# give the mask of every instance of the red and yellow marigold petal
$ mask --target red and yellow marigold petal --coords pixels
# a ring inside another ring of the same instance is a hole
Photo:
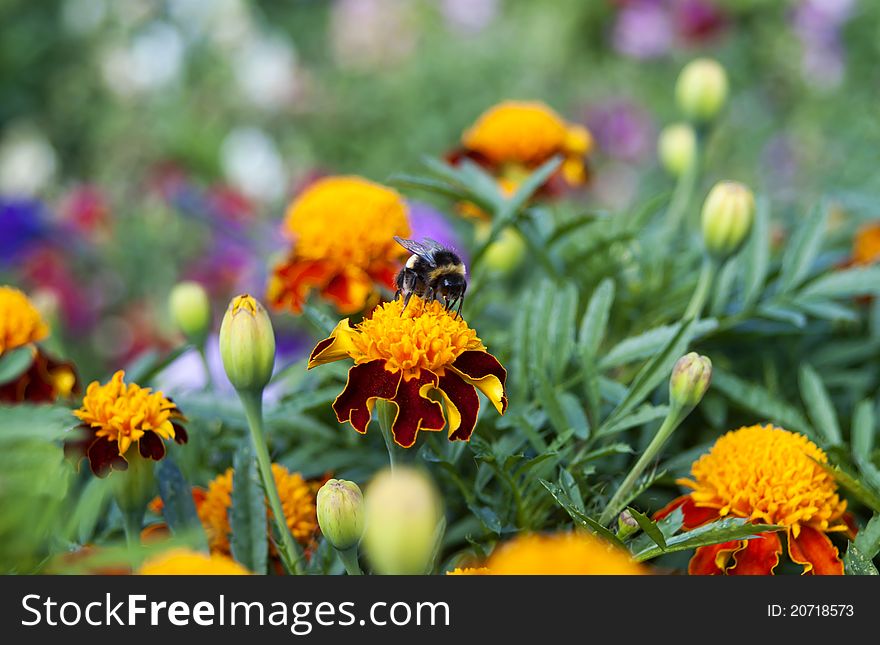
[[[391,401],[398,409],[392,424],[392,433],[395,443],[407,449],[413,445],[420,430],[437,431],[442,430],[445,424],[442,408],[439,403],[428,398],[426,394],[437,386],[438,376],[426,370],[422,370],[419,376],[410,379],[402,378],[399,383],[396,394]]]
[[[654,519],[659,520],[664,518],[671,514],[676,509],[681,508],[683,515],[683,528],[689,530],[696,528],[719,518],[718,509],[709,507],[698,507],[690,495],[684,495],[673,500],[665,507],[654,514]]]
[[[370,422],[374,405],[376,399],[392,400],[397,393],[398,385],[402,379],[401,373],[390,372],[385,369],[383,360],[377,360],[353,366],[349,371],[346,386],[333,403],[333,408],[339,422],[343,423],[347,421],[360,433],[365,433]]]
[[[807,526],[801,526],[796,538],[793,530],[788,531],[788,553],[792,561],[804,567],[803,574],[816,575],[844,575],[844,568],[837,549],[826,534],[822,532]]]
[[[311,291],[316,290],[321,290],[332,280],[335,269],[333,262],[326,260],[310,260],[299,258],[293,255],[274,267],[268,283],[266,297],[270,305],[276,309],[285,308],[289,309],[295,313],[300,313]]]
[[[767,532],[746,541],[746,547],[733,555],[735,564],[727,570],[728,575],[772,575],[779,562],[779,558],[782,551],[782,545],[776,532]]]
[[[348,317],[339,322],[329,337],[319,342],[310,355],[308,369],[324,364],[352,357],[355,347],[354,339],[358,333],[356,328],[351,327]]]
[[[321,292],[324,298],[334,304],[338,311],[345,315],[361,311],[365,308],[367,301],[373,290],[373,282],[369,275],[362,269],[352,266],[346,266],[340,271],[333,275]]]
[[[505,413],[508,401],[505,393],[506,371],[496,358],[486,351],[464,351],[449,367],[467,382],[481,391],[492,403],[500,414]]]
[[[688,575],[724,575],[732,555],[746,547],[745,541],[735,540],[717,544],[698,547],[689,563],[688,570]]]
[[[474,387],[465,381],[451,370],[447,370],[444,375],[440,377],[437,387],[445,402],[447,415],[448,429],[448,439],[453,440],[461,440],[468,441],[476,424],[480,407],[479,398]]]

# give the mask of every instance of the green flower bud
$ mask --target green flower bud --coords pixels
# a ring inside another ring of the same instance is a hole
[[[679,75],[675,90],[677,103],[681,111],[690,119],[697,122],[706,122],[712,120],[718,113],[726,101],[728,90],[728,82],[725,69],[716,61],[708,58],[701,58],[688,63]]]
[[[692,352],[678,359],[673,369],[670,381],[670,402],[673,407],[677,406],[684,410],[691,411],[701,400],[709,387],[712,371],[712,363],[708,357]]]
[[[623,510],[618,517],[618,524],[617,537],[623,539],[636,532],[639,528],[639,524],[632,515],[629,510]]]
[[[496,240],[487,247],[483,258],[485,266],[499,273],[506,274],[517,268],[525,256],[526,246],[525,242],[520,234],[511,227],[502,230]]]
[[[386,470],[377,475],[365,492],[366,514],[366,527],[362,545],[374,573],[385,575],[408,575],[424,574],[431,565],[437,536],[437,530],[442,517],[441,503],[437,492],[431,481],[420,471],[408,468],[398,467],[393,471]]]
[[[684,174],[696,160],[697,141],[694,129],[686,123],[679,123],[668,126],[661,131],[658,141],[658,155],[662,166],[672,177],[678,177]]]
[[[201,343],[207,335],[211,321],[211,314],[209,298],[203,287],[198,282],[186,281],[177,284],[172,290],[169,297],[169,310],[175,323],[192,343]]]
[[[319,525],[324,536],[337,550],[344,551],[356,546],[363,535],[365,522],[364,501],[361,489],[353,482],[344,480],[330,479],[320,488],[317,494],[317,516]]]
[[[269,381],[273,372],[275,353],[275,339],[272,324],[264,307],[250,295],[244,294],[233,298],[222,321],[219,338],[220,352],[226,373],[233,386],[240,391],[261,391]]]
[[[743,184],[730,181],[723,181],[716,184],[710,191],[704,203],[702,211],[702,230],[705,246],[710,255],[721,261],[726,259],[738,251],[747,238],[753,223],[755,211],[755,201],[752,191]]]

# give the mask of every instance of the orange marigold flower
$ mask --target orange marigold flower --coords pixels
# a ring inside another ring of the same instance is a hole
[[[291,473],[283,465],[272,463],[272,470],[287,524],[294,538],[306,547],[313,541],[318,528],[315,497],[319,484],[307,481],[298,473]],[[210,482],[206,490],[201,493],[194,491],[197,513],[206,532],[212,553],[231,554],[229,537],[231,532],[229,513],[231,507],[234,471],[230,468]],[[270,511],[267,507],[267,524],[272,516]],[[267,539],[270,532],[267,527]]]
[[[250,575],[249,571],[229,557],[221,554],[213,554],[209,555],[188,549],[179,548],[169,550],[157,556],[150,558],[143,563],[138,572],[141,575]]]
[[[436,301],[425,302],[415,296],[405,310],[400,299],[384,303],[373,311],[371,317],[352,327],[347,319],[340,322],[329,337],[317,344],[310,357],[308,368],[347,358],[354,360],[345,389],[335,400],[333,408],[340,423],[348,421],[362,434],[367,431],[376,399],[385,399],[398,409],[391,430],[396,443],[403,447],[412,447],[420,430],[441,431],[448,424],[449,440],[468,440],[475,426],[480,405],[476,389],[482,391],[502,415],[508,404],[505,391],[506,372],[465,321]],[[446,413],[439,402],[428,396],[435,391],[445,403]]]
[[[585,158],[593,146],[592,136],[586,128],[580,125],[568,123],[544,103],[534,102],[507,101],[490,108],[462,136],[464,155],[471,157],[492,169],[497,176],[514,180],[547,161],[555,155],[561,155],[564,160],[560,170],[561,176],[569,186],[583,185],[587,179]]]
[[[756,523],[768,523],[784,526],[790,559],[803,566],[803,573],[828,574],[843,574],[843,566],[836,549],[828,537],[829,532],[848,531],[845,500],[839,497],[834,479],[819,465],[827,462],[827,456],[818,446],[804,436],[770,425],[754,425],[729,432],[718,439],[710,451],[692,464],[692,478],[679,479],[677,483],[692,489],[691,493],[675,500],[654,516],[659,520],[680,507],[684,515],[684,529],[692,529],[722,517],[741,517]],[[697,548],[689,566],[691,575],[770,575],[778,564],[782,548],[777,532],[768,532],[750,540],[738,540]]]
[[[862,226],[857,232],[853,242],[852,259],[853,264],[865,266],[877,263],[880,259],[880,223],[875,222]]]
[[[285,231],[295,244],[284,261],[274,267],[268,284],[267,299],[275,308],[288,308],[298,314],[311,291],[318,291],[322,297],[331,302],[343,313],[355,313],[363,310],[376,292],[375,285],[381,285],[393,290],[395,274],[405,251],[393,241],[394,236],[410,237],[407,206],[398,192],[356,176],[339,176],[321,179],[310,186],[289,206],[285,222]]]
[[[644,575],[648,573],[644,567],[633,561],[628,553],[592,535],[584,533],[560,533],[551,535],[533,534],[520,536],[496,548],[486,564],[490,575]]]
[[[487,567],[469,567],[461,568],[457,567],[452,570],[446,572],[446,575],[488,575],[491,573]]]
[[[146,459],[161,460],[166,454],[164,440],[173,440],[179,444],[187,443],[187,434],[181,423],[186,420],[177,406],[160,391],[156,392],[133,383],[127,385],[124,381],[125,372],[120,370],[104,385],[95,380],[88,387],[80,408],[72,413],[82,422],[75,431],[76,435],[65,442],[65,452],[77,460],[88,457],[92,472],[99,477],[106,476],[112,470],[126,471],[128,464],[125,455],[133,443],[137,444],[139,455]]]
[[[66,397],[78,390],[78,380],[72,363],[54,360],[37,344],[49,336],[49,328],[37,309],[23,292],[10,286],[0,286],[0,358],[16,350],[30,353],[30,359],[10,380],[0,383],[0,402],[16,403],[24,401],[36,403],[52,401],[59,397]]]

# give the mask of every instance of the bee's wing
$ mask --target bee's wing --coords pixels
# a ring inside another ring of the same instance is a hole
[[[393,237],[399,244],[412,253],[416,255],[431,265],[434,265],[433,252],[430,248],[416,241],[395,236]]]
[[[447,249],[443,245],[436,241],[430,238],[423,238],[423,246],[428,249],[432,254],[438,251],[444,251]]]

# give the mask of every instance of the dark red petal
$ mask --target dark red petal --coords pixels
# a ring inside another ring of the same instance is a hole
[[[447,400],[447,406],[454,406],[455,410],[449,410],[449,440],[468,440],[475,426],[480,407],[479,398],[474,387],[467,383],[451,370],[446,370],[444,376],[440,377],[437,387],[443,393]],[[454,416],[458,416],[458,426],[456,429],[454,421]]]
[[[152,459],[159,462],[165,455],[165,448],[162,439],[152,431],[146,431],[143,436],[139,439],[138,444],[139,451],[141,456],[147,459]]]
[[[747,541],[747,547],[734,555],[735,565],[727,571],[729,575],[772,575],[774,569],[778,565],[782,547],[779,537],[775,532],[768,532]]]
[[[125,471],[128,467],[128,462],[118,453],[118,443],[110,441],[103,437],[93,442],[88,451],[88,456],[92,472],[99,477],[104,477],[109,474],[111,470]]]
[[[696,506],[690,495],[685,495],[674,499],[666,506],[658,511],[653,516],[654,520],[659,520],[663,519],[680,507],[684,515],[683,528],[688,529],[696,528],[711,521],[718,519],[718,514],[717,509],[711,508],[705,508]]]
[[[818,575],[844,575],[844,568],[837,549],[826,534],[810,527],[800,527],[798,538],[793,538],[793,530],[788,531],[788,549],[790,558],[796,563],[804,566],[803,574]]]
[[[69,432],[63,443],[63,448],[65,457],[73,462],[75,466],[78,466],[80,461],[88,455],[89,448],[96,441],[95,430],[87,425],[81,424]]]
[[[437,375],[422,368],[419,378],[401,379],[393,402],[399,408],[392,426],[392,432],[395,442],[402,447],[409,448],[414,444],[419,430],[442,430],[445,424],[442,408],[439,403],[422,396],[421,389],[427,391],[437,386],[438,380]]]
[[[340,423],[349,421],[358,432],[365,433],[369,424],[374,400],[378,398],[390,400],[394,398],[401,378],[401,372],[392,373],[384,369],[384,360],[375,360],[370,362],[356,365],[349,370],[347,384],[342,392],[333,403],[333,408]]]
[[[688,571],[689,575],[722,575],[725,573],[726,563],[730,554],[735,553],[747,546],[740,540],[736,540],[712,545],[698,547],[688,566]]]
[[[329,337],[319,342],[313,350],[308,361],[312,361],[326,349],[337,340],[333,337]]]
[[[174,439],[176,443],[182,445],[188,443],[188,435],[183,425],[176,423],[172,423],[175,433]]]
[[[497,379],[500,383],[503,392],[498,403],[493,400],[493,404],[499,407],[502,414],[506,411],[508,401],[504,388],[506,381],[507,372],[497,359],[487,352],[478,350],[470,350],[462,353],[451,365],[453,369],[459,372],[468,379],[474,381],[473,385],[479,388],[492,400],[493,398],[484,386],[480,384]]]

